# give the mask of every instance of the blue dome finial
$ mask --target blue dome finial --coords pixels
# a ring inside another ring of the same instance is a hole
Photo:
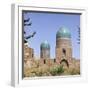
[[[63,27],[62,27],[57,31],[56,38],[71,38],[71,36],[70,32],[67,28]]]

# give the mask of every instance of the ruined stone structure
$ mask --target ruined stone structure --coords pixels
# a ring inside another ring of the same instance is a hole
[[[31,65],[34,59],[34,50],[33,49],[28,47],[28,43],[25,43],[24,46],[24,66],[31,67]]]

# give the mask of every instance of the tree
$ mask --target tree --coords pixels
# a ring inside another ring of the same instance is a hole
[[[35,37],[33,36],[37,33],[34,31],[33,33],[29,35],[24,37],[24,43],[27,43],[27,39],[29,39],[33,37]],[[31,26],[32,25],[32,21],[31,23],[30,18],[26,19],[24,21],[24,27],[27,26]],[[26,31],[24,29],[24,34],[26,34]]]
[[[78,28],[78,40],[77,38],[78,42],[76,43],[80,44],[80,27],[76,27]]]

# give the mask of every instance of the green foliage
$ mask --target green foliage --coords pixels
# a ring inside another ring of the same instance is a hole
[[[78,67],[71,67],[67,68],[69,67],[65,68],[64,69],[63,65],[54,64],[51,66],[46,65],[46,64],[41,65],[40,66],[38,62],[35,62],[35,65],[32,67],[28,68],[24,68],[24,77],[32,77],[39,76],[37,77],[42,76],[54,76],[67,75],[80,75],[80,68]]]
[[[57,73],[59,74],[64,72],[63,66],[59,66],[57,69]]]
[[[53,76],[62,74],[64,71],[63,66],[57,66],[55,67],[50,69],[51,76],[52,74]]]

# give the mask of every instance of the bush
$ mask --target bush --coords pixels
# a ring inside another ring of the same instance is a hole
[[[73,68],[70,72],[71,76],[72,75],[80,74],[80,70],[78,69]]]
[[[59,74],[63,73],[64,71],[63,66],[59,66],[57,72]]]
[[[64,75],[79,75],[80,73],[80,68],[69,68],[64,70]]]
[[[57,66],[55,67],[50,69],[51,76],[52,74],[53,76],[62,74],[64,71],[63,66]]]

